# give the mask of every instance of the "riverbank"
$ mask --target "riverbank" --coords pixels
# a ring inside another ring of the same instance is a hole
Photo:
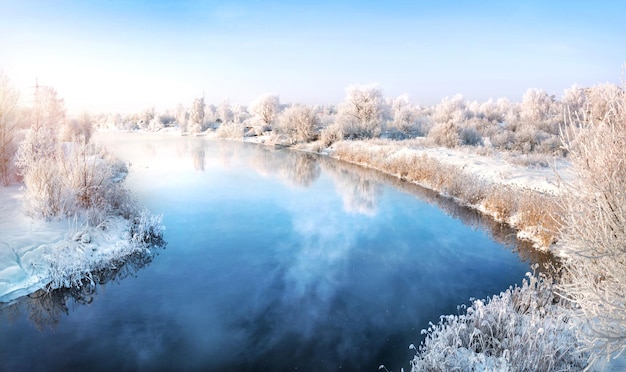
[[[517,230],[518,238],[532,241],[536,249],[550,252],[558,256],[560,252],[555,244],[558,240],[558,231],[561,220],[561,209],[558,197],[562,192],[561,177],[572,178],[570,166],[566,161],[556,162],[552,168],[519,166],[508,162],[501,155],[485,156],[461,150],[426,147],[410,142],[405,143],[385,140],[366,140],[362,141],[341,141],[334,144],[326,151],[330,157],[372,168],[433,190],[444,196],[453,198],[461,204],[476,209],[500,222],[505,222]]]
[[[376,170],[432,190],[461,204],[475,209],[499,222],[505,223],[516,229],[518,238],[531,241],[535,249],[559,256],[563,254],[558,242],[559,227],[561,223],[562,208],[558,197],[564,190],[563,181],[570,182],[575,176],[570,163],[563,159],[554,160],[550,167],[535,165],[520,165],[524,162],[501,153],[483,155],[466,148],[453,149],[429,146],[418,139],[403,141],[381,139],[361,140],[342,140],[320,149],[320,142],[291,145],[281,143],[270,135],[252,137],[242,137],[243,141],[262,145],[277,146],[316,153]],[[203,134],[210,138],[219,138],[214,131]]]
[[[109,214],[102,222],[95,226],[90,224],[86,213],[78,213],[73,217],[46,219],[34,218],[26,214],[25,203],[25,190],[23,184],[13,184],[6,187],[0,187],[0,306],[40,290],[48,291],[59,288],[80,287],[87,281],[93,283],[92,274],[104,270],[118,267],[124,263],[126,257],[137,254],[152,257],[154,245],[162,236],[161,216],[152,215],[146,210],[140,210],[131,200],[127,200],[125,208],[135,211],[125,217],[118,214]],[[121,178],[117,173],[114,177]]]

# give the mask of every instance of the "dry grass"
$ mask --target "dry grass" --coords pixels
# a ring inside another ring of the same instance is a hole
[[[412,371],[489,370],[504,370],[521,371],[582,370],[586,365],[586,355],[576,352],[579,343],[574,332],[570,328],[572,321],[554,293],[551,280],[534,276],[529,274],[521,287],[512,288],[485,301],[475,299],[463,314],[443,316],[438,324],[431,324],[429,328],[421,332],[427,335],[411,363]]]
[[[426,155],[407,152],[392,142],[381,140],[369,141],[341,141],[336,143],[333,157],[375,169],[434,190],[443,195],[454,198],[463,204],[482,210],[498,221],[509,223],[517,229],[524,232],[523,236],[530,238],[542,249],[546,249],[558,239],[558,228],[563,213],[555,196],[544,194],[535,190],[522,189],[506,185],[489,182],[456,166],[443,163]]]

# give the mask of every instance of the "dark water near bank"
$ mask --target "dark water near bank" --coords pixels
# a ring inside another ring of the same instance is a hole
[[[132,163],[127,183],[144,205],[165,217],[167,248],[149,263],[137,257],[131,265],[108,274],[94,290],[60,291],[50,295],[26,299],[0,310],[0,370],[209,370],[222,371],[351,370],[374,371],[382,364],[395,371],[406,368],[413,354],[407,345],[421,342],[420,330],[437,321],[440,314],[457,313],[457,306],[472,297],[483,298],[520,282],[532,263],[546,259],[515,240],[513,232],[426,190],[380,174],[326,158],[246,144],[193,138],[129,134],[117,141],[104,134],[98,139],[120,157]]]

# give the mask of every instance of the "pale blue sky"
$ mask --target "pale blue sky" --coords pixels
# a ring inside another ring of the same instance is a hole
[[[314,104],[337,103],[343,99],[345,86],[378,82],[388,97],[408,93],[412,102],[424,105],[437,103],[444,97],[460,93],[470,100],[506,97],[517,102],[527,88],[541,88],[558,96],[573,83],[589,85],[601,82],[619,82],[622,64],[626,61],[626,1],[314,1],[181,1],[60,1],[0,0],[0,65],[27,98],[37,76],[40,83],[54,86],[72,111],[135,111],[151,106],[163,108],[189,103],[204,92],[208,102],[217,103],[228,97],[232,103],[247,104],[264,92],[279,94],[282,102]]]

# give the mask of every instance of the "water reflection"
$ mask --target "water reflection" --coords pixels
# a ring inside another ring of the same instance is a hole
[[[193,150],[192,148],[191,154],[193,159],[194,169],[200,171],[205,171],[205,143],[199,141],[193,145]]]
[[[493,242],[490,237],[516,250],[522,258],[533,251],[516,241],[513,231],[428,190],[373,171],[325,157],[227,141],[211,141],[204,138],[161,138],[157,138],[157,159],[133,155],[150,166],[131,173],[128,180],[154,210],[165,214],[171,248],[136,280],[127,281],[89,306],[87,310],[61,323],[56,332],[73,336],[61,350],[48,356],[49,361],[79,342],[98,350],[85,353],[85,360],[111,359],[109,370],[125,364],[141,369],[234,370],[374,370],[382,363],[394,371],[406,366],[412,354],[406,345],[419,342],[419,330],[442,314],[456,311],[456,306],[471,297],[485,297],[520,281],[527,268],[512,252]],[[8,346],[15,335],[25,335],[24,328],[0,328],[0,348],[3,333]],[[198,148],[204,151],[204,173],[192,169]],[[84,318],[91,336],[73,337]],[[44,344],[36,336],[17,336],[37,345]],[[73,301],[71,297],[58,308],[63,315]],[[123,149],[140,147],[128,143]],[[95,294],[87,293],[85,304]],[[47,340],[59,340],[52,334]]]
[[[339,161],[327,161],[330,159],[324,158],[321,162],[324,169],[333,177],[337,193],[343,197],[343,207],[345,212],[362,214],[370,216],[376,215],[378,201],[382,193],[382,184],[373,178],[369,178],[367,174],[363,172],[355,171]]]
[[[136,275],[137,271],[151,263],[155,255],[147,251],[133,253],[126,257],[124,262],[116,265],[112,268],[91,273],[91,277],[84,280],[81,287],[61,288],[50,291],[44,290],[39,290],[29,295],[20,298],[7,304],[0,304],[0,316],[6,317],[8,321],[12,322],[24,316],[40,331],[56,328],[62,316],[69,314],[70,305],[90,305],[95,298],[99,286],[103,286],[109,282],[116,282]],[[166,242],[160,241],[158,247],[164,247]]]
[[[276,150],[265,147],[258,146],[253,153],[249,161],[250,166],[259,174],[265,177],[275,175],[287,185],[301,187],[309,187],[320,177],[320,169],[315,155],[290,151],[280,150]]]
[[[515,230],[506,224],[499,222],[488,216],[483,215],[478,210],[461,205],[450,198],[444,197],[434,191],[383,173],[376,170],[365,168],[354,164],[325,157],[318,157],[321,167],[332,174],[334,179],[341,179],[340,174],[347,174],[358,183],[367,183],[373,186],[367,187],[361,187],[353,186],[354,190],[363,189],[362,197],[350,197],[348,190],[344,194],[344,207],[348,199],[364,200],[360,205],[362,210],[376,209],[376,203],[381,194],[381,184],[391,185],[399,190],[415,196],[421,201],[436,206],[446,214],[462,222],[467,226],[473,229],[486,231],[493,240],[512,249],[519,255],[521,260],[539,264],[539,271],[542,271],[545,266],[549,266],[555,263],[555,258],[552,254],[539,251],[533,248],[532,242],[517,239]],[[338,193],[341,189],[338,181],[336,185]],[[345,191],[350,189],[350,185],[346,183]],[[352,211],[347,207],[345,211]]]

